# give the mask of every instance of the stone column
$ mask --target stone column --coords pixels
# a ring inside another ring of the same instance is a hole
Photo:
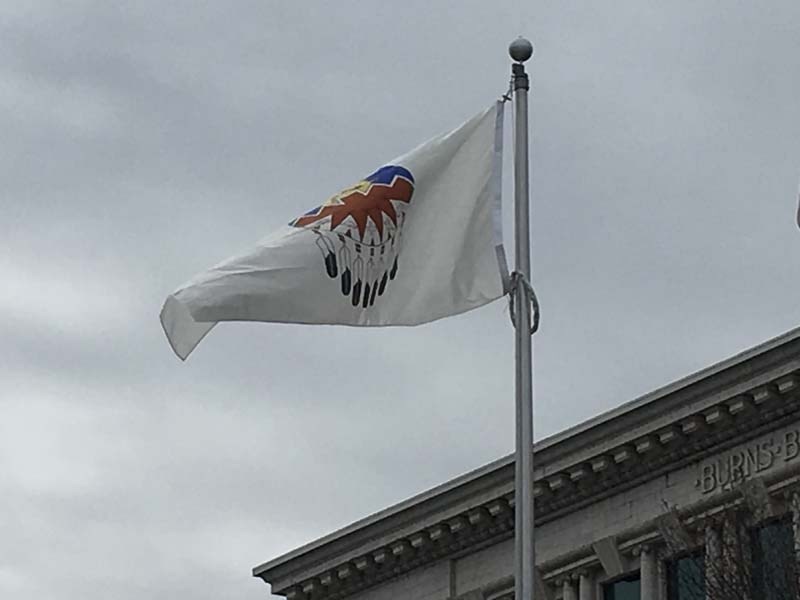
[[[794,549],[796,561],[798,566],[797,571],[798,575],[797,588],[800,589],[800,490],[792,490],[789,494],[789,506],[792,517],[792,523],[794,542]]]
[[[562,593],[563,600],[578,600],[578,597],[575,584],[571,577],[567,576],[563,581],[562,588],[563,592]]]
[[[658,600],[659,594],[659,582],[657,561],[655,553],[651,547],[645,545],[641,547],[640,558],[641,596],[641,600]]]
[[[668,550],[662,548],[662,551],[657,556],[658,586],[658,600],[667,600],[668,588],[668,571],[667,556]]]
[[[579,576],[579,600],[594,600],[594,580],[590,573],[586,571],[582,571]]]
[[[721,559],[721,544],[720,533],[713,524],[708,524],[705,530],[705,568],[706,596],[707,600],[714,600],[714,592],[720,589],[720,585],[718,579],[720,575]]]
[[[722,569],[718,577],[725,577],[724,581],[717,582],[725,588],[725,596],[733,595],[744,598],[749,597],[750,579],[751,570],[749,560],[749,554],[750,544],[746,526],[742,519],[743,515],[730,510],[722,525],[721,540],[721,561]],[[716,592],[717,597],[723,595],[723,590]]]

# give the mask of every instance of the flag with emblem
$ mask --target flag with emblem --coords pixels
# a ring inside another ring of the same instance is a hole
[[[503,296],[507,272],[500,227],[500,197],[503,105],[500,101],[452,131],[429,140],[408,153],[385,164],[259,242],[247,253],[224,261],[197,276],[167,297],[161,312],[161,323],[175,353],[183,360],[219,321],[253,321],[364,326],[416,325],[468,311]],[[297,197],[301,207],[308,199]]]
[[[798,185],[797,203],[796,222],[798,226],[799,228],[800,226],[800,185]]]

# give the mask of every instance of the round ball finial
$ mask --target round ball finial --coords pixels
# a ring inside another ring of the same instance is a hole
[[[514,61],[522,63],[530,59],[533,54],[533,47],[530,41],[520,36],[509,45],[509,54]]]

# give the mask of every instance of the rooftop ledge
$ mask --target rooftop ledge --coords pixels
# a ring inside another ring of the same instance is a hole
[[[737,383],[746,381],[745,387],[750,389],[762,379],[764,384],[781,375],[788,375],[800,367],[800,328],[796,328],[716,364],[662,387],[577,425],[535,443],[536,467],[535,480],[543,479],[545,470],[549,474],[620,445],[617,436],[626,433],[636,434],[638,428],[645,424],[674,421],[676,413],[689,416],[721,401],[721,394],[728,398],[734,393],[744,393],[747,389],[736,390]],[[508,485],[513,493],[513,471],[514,455],[511,454],[396,504],[253,568],[253,575],[269,582],[275,577],[283,579],[305,567],[329,561],[386,535],[402,535],[405,528],[435,514],[463,510],[466,503],[480,503],[501,486]]]

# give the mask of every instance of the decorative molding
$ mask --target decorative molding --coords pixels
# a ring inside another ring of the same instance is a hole
[[[763,478],[757,477],[742,483],[738,488],[743,497],[744,501],[753,517],[756,522],[762,521],[772,516],[775,511]]]
[[[534,489],[537,523],[545,523],[613,494],[620,493],[652,478],[753,438],[768,430],[778,427],[800,410],[800,372],[792,372],[747,390],[736,390],[728,395],[719,395],[716,404],[700,407],[697,413],[679,416],[672,424],[660,424],[649,432],[639,432],[628,441],[620,434],[620,445],[599,452],[544,476],[538,473]],[[343,562],[307,576],[300,581],[290,579],[283,585],[273,586],[273,593],[284,595],[290,600],[337,600],[443,558],[451,558],[506,539],[513,535],[513,495],[503,490],[499,495],[476,504],[461,513],[370,549],[358,556],[343,557]],[[692,537],[675,513],[669,512],[657,520],[656,525],[671,552],[678,552],[690,547]],[[612,538],[594,543],[594,548],[607,574],[612,577],[624,572],[624,560]],[[765,489],[762,482],[740,490],[749,504],[753,502],[763,508]],[[272,580],[265,572],[257,575],[268,581]]]
[[[604,570],[606,575],[610,578],[616,577],[623,574],[626,570],[625,562],[623,557],[619,550],[615,537],[611,536],[597,541],[592,544],[594,551]]]
[[[536,598],[540,598],[544,600],[552,600],[553,596],[551,588],[545,583],[540,570],[538,567],[534,569],[534,585],[536,592]]]
[[[677,554],[689,550],[692,545],[692,536],[682,522],[676,509],[672,506],[666,513],[662,515],[656,520],[656,524],[670,554]]]

